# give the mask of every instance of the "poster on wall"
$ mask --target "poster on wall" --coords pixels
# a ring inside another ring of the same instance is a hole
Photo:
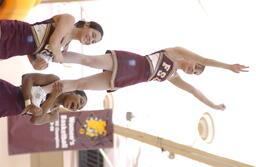
[[[21,116],[23,115],[8,117],[8,143],[9,155],[22,154],[27,153],[46,152],[51,151],[74,150],[92,150],[102,148],[108,148],[113,146],[113,135],[112,114],[112,110],[106,109],[108,110],[95,110],[91,111],[71,112],[61,112],[59,116],[59,120],[48,124],[40,125],[32,125],[30,122],[30,116]]]

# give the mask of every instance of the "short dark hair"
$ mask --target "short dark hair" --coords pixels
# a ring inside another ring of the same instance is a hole
[[[96,30],[100,32],[102,38],[104,34],[104,33],[103,29],[101,25],[94,21],[92,21],[88,22],[89,24],[89,28],[95,29]],[[81,28],[87,23],[87,22],[82,20],[79,21],[74,24],[76,26],[74,27]]]
[[[197,63],[195,68],[198,69],[199,69],[203,72],[205,68],[205,65],[204,65]]]
[[[74,93],[83,97],[85,97],[86,101],[87,99],[87,97],[85,92],[80,90],[77,90],[73,91]]]
[[[86,21],[81,20],[79,21],[74,24],[76,26],[74,27],[81,28],[85,25]]]

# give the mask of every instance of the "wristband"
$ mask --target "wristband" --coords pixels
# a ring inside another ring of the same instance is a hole
[[[36,55],[37,59],[38,57],[43,59],[46,63],[52,62],[53,60],[52,61],[53,57],[45,53],[37,53]]]
[[[31,100],[30,99],[26,99],[28,100],[25,100],[25,107],[26,107],[31,104]]]

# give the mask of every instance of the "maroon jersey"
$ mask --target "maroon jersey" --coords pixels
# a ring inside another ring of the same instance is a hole
[[[0,27],[1,31],[0,42],[0,59],[7,59],[14,56],[29,55],[35,54],[36,53],[43,49],[43,48],[48,41],[54,29],[52,25],[52,23],[54,23],[53,19],[49,19],[44,21],[35,23],[36,24],[30,24],[25,22],[14,20],[0,20]]]
[[[36,49],[36,44],[35,44],[30,24],[24,22],[13,20],[0,20],[1,35],[0,38],[0,59],[7,59],[13,56],[32,54]]]
[[[150,65],[151,75],[149,79],[150,80],[160,81],[160,82],[165,80],[170,77],[170,76],[174,74],[175,70],[174,65],[175,67],[175,63],[165,55],[165,51],[163,50],[156,52],[146,56],[148,60]]]
[[[112,58],[114,63],[113,72],[111,80],[111,88],[112,90],[123,87],[136,84],[139,83],[148,81],[148,79],[150,76],[150,67],[147,59],[143,56],[133,53],[125,51],[107,51],[107,53],[111,53]]]
[[[35,50],[33,54],[40,53],[38,52],[48,53],[49,51],[49,54],[45,54],[49,56],[50,52],[50,51],[48,47],[49,40],[51,36],[55,29],[54,25],[54,21],[53,19],[49,19],[41,22],[37,22],[31,25],[32,32],[33,34],[34,40],[36,44],[37,49]]]
[[[17,87],[11,84],[6,81],[0,79],[0,117],[10,116],[15,115],[21,114],[24,108],[24,100],[22,92],[20,87]]]
[[[164,50],[159,51],[149,55],[145,56],[138,55],[138,54],[125,51],[110,51],[106,52],[111,54],[113,61],[113,70],[111,78],[111,88],[108,92],[124,87],[132,85],[143,82],[154,80],[159,81],[163,81],[172,75],[175,71],[175,63],[170,59],[166,56]]]

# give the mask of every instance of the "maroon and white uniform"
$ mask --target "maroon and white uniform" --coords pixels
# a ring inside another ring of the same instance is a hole
[[[151,75],[149,79],[150,80],[160,81],[160,82],[165,80],[168,78],[169,78],[175,73],[176,69],[175,67],[174,69],[175,64],[172,60],[165,55],[165,51],[163,50],[156,52],[146,56],[146,57],[148,60],[150,65]]]
[[[31,24],[25,22],[14,20],[0,20],[0,27],[1,31],[0,40],[0,59],[6,59],[10,58],[14,56],[30,55],[34,55],[40,52],[44,51],[45,48],[48,43],[50,37],[54,30],[54,21],[53,19],[49,19],[44,21]]]
[[[55,29],[54,24],[55,24],[53,19],[50,19],[40,22],[33,23],[31,27],[35,43],[37,47],[37,48],[32,55],[40,56],[48,62],[52,60],[51,59],[53,56],[52,52],[51,52],[48,44],[51,36]]]
[[[138,55],[138,54],[125,51],[117,51],[112,50],[106,52],[111,54],[113,61],[113,68],[111,80],[110,84],[111,86],[111,90],[116,90],[116,89],[132,85],[143,82],[151,81],[152,80],[163,81],[167,79],[169,77],[175,72],[174,68],[174,64],[172,60],[170,60],[164,53],[166,52],[162,51],[156,52],[152,54],[145,56]]]
[[[25,106],[24,105],[24,100],[22,91],[21,87],[19,87],[15,86],[8,82],[4,80],[0,79],[0,117],[10,116],[15,115],[21,114],[23,111]],[[31,91],[31,101],[35,106],[40,107],[42,103],[46,100],[47,96],[47,95],[41,86],[32,86]],[[47,113],[49,112],[51,111],[47,111]]]
[[[24,101],[23,94],[21,88],[13,85],[10,83],[1,79],[0,80],[0,117],[11,116],[21,114],[25,106]]]

